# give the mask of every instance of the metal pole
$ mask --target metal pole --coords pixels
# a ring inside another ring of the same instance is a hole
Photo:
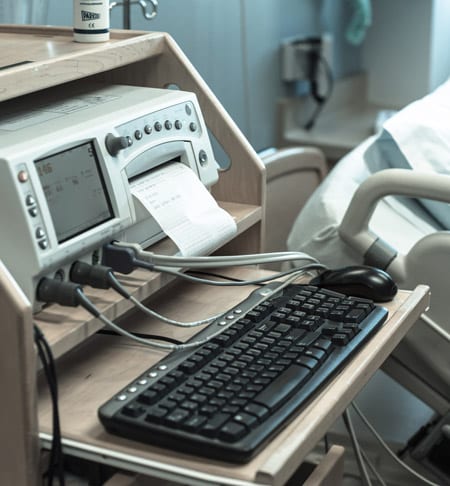
[[[123,0],[123,28],[125,29],[129,29],[131,28],[130,15],[130,0]]]

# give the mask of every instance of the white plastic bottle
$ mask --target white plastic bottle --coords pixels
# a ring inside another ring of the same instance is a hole
[[[77,42],[101,42],[108,41],[110,36],[109,31],[110,22],[109,9],[109,0],[74,0],[74,40]]]

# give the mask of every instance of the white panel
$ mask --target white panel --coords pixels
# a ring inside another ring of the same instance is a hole
[[[365,45],[365,63],[369,76],[369,101],[386,106],[400,107],[426,94],[429,90],[429,80],[431,49],[431,28],[432,0],[377,0],[373,3],[373,26],[369,29]]]
[[[434,89],[440,84],[444,82],[450,75],[450,58],[449,54],[450,38],[450,2],[447,0],[434,0],[433,15],[433,25],[432,52],[432,60],[430,78],[430,88]]]

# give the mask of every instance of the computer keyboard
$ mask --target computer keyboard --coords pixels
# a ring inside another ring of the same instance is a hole
[[[254,291],[249,297],[191,339],[199,340],[223,328],[223,332],[198,347],[174,352],[134,380],[99,409],[99,418],[109,432],[131,439],[179,451],[236,463],[247,462],[291,419],[314,397],[325,383],[329,381],[382,324],[387,316],[387,310],[368,300],[348,296],[307,285],[289,284],[280,290],[280,283],[271,283]]]

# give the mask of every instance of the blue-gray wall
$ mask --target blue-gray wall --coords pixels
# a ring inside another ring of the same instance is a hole
[[[325,31],[333,33],[334,43],[334,70],[337,77],[358,71],[361,65],[359,49],[349,46],[344,40],[343,31],[351,13],[348,1],[323,0],[159,0],[159,15],[149,22],[142,17],[140,8],[136,5],[132,7],[131,29],[169,32],[175,39],[255,148],[259,150],[275,144],[275,118],[276,100],[283,92],[284,87],[279,76],[279,48],[281,39],[297,35],[317,35]],[[57,0],[49,0],[49,12],[48,23],[54,25],[72,25],[72,2]],[[120,6],[112,11],[111,20],[112,27],[122,27],[122,12]]]

